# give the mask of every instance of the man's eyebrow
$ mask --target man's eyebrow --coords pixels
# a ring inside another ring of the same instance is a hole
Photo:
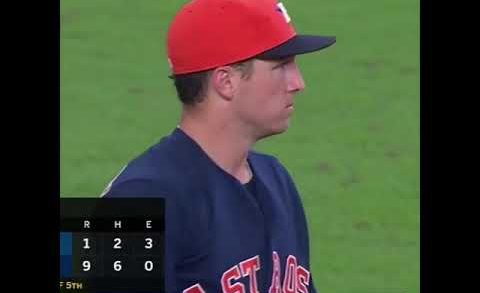
[[[279,66],[284,65],[293,61],[296,58],[293,56],[289,57],[288,57],[276,60],[277,63],[273,66],[275,67]]]

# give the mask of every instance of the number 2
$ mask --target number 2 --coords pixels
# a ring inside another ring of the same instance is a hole
[[[116,238],[115,237],[114,242],[116,242],[113,247],[115,249],[120,249],[122,248],[120,244],[121,244],[121,240],[120,238]]]

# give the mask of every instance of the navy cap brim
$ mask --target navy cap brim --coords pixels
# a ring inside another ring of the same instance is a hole
[[[324,36],[302,35],[297,35],[290,39],[286,42],[274,48],[260,54],[255,58],[266,60],[282,59],[291,56],[303,54],[312,52],[320,50],[326,48],[330,46],[336,42],[336,37],[332,36]]]

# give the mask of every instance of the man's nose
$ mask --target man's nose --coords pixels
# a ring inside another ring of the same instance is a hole
[[[296,63],[295,63],[289,75],[288,82],[288,86],[287,88],[288,92],[299,92],[303,91],[305,87],[305,83],[299,68],[298,67]]]

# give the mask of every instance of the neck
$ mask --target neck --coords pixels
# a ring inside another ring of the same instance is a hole
[[[234,177],[243,184],[247,183],[251,179],[252,175],[247,160],[248,152],[255,142],[254,140],[249,138],[240,131],[231,123],[230,123],[220,115],[208,115],[208,113],[191,113],[187,110],[184,110],[179,124],[179,128],[195,141],[209,157],[210,159],[222,169]]]

